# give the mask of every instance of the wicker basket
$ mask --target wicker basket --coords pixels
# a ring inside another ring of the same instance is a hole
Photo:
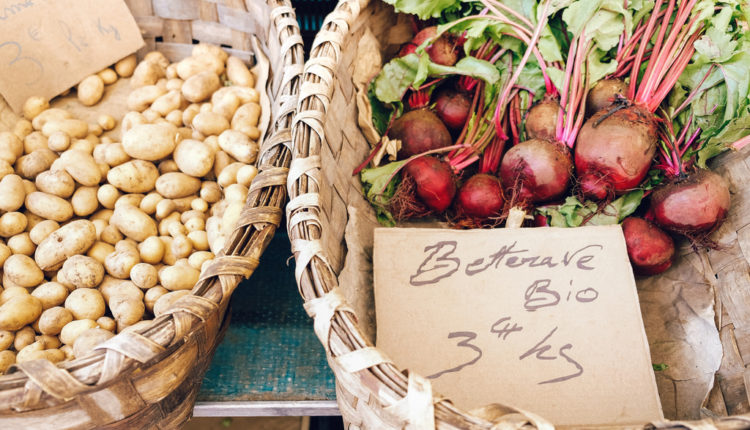
[[[469,412],[461,410],[446,399],[432,392],[429,381],[411,372],[403,371],[371,343],[372,303],[362,302],[361,295],[372,289],[372,267],[349,264],[361,258],[371,259],[373,214],[363,197],[358,178],[350,174],[369,153],[368,137],[358,125],[358,113],[354,101],[361,78],[354,75],[363,61],[372,61],[357,55],[366,44],[378,46],[383,61],[391,59],[412,35],[408,19],[380,1],[342,0],[325,21],[312,46],[301,84],[298,111],[292,129],[294,155],[288,180],[290,202],[287,208],[288,229],[296,260],[296,278],[309,315],[314,318],[314,328],[326,351],[336,377],[339,408],[349,428],[393,429],[410,428],[553,428],[545,420],[510,407],[491,405]],[[714,167],[730,181],[734,200],[729,217],[715,238],[723,246],[722,251],[695,254],[686,250],[677,267],[666,276],[642,281],[638,288],[646,288],[648,281],[660,288],[667,286],[679,292],[676,284],[703,286],[709,297],[707,309],[712,314],[703,321],[715,335],[721,370],[712,369],[707,375],[704,388],[714,387],[699,414],[669,413],[672,418],[689,420],[684,422],[670,421],[645,425],[661,428],[750,428],[750,417],[741,415],[749,412],[746,365],[750,359],[747,347],[750,316],[748,293],[748,256],[746,220],[750,195],[744,186],[750,178],[746,160],[750,150],[721,156]],[[671,388],[672,380],[658,386],[675,399],[688,384]],[[679,318],[690,306],[661,313],[660,318]],[[698,411],[704,401],[704,393],[693,402]],[[374,64],[372,74],[376,73],[381,64]],[[677,272],[682,278],[671,277]]]
[[[242,59],[267,58],[270,68],[266,89],[270,122],[262,143],[257,163],[259,173],[252,183],[241,217],[224,250],[202,274],[192,293],[179,300],[171,309],[143,329],[119,334],[99,347],[94,353],[57,366],[44,359],[19,363],[0,379],[0,429],[15,429],[178,428],[190,418],[201,381],[229,318],[226,312],[231,294],[240,282],[252,274],[281,221],[286,197],[285,185],[290,161],[291,123],[296,106],[299,81],[304,59],[303,47],[295,14],[288,0],[248,1],[205,1],[127,0],[128,5],[142,31],[146,45],[142,52],[158,49],[173,61],[189,56],[194,43],[205,42],[220,45]]]

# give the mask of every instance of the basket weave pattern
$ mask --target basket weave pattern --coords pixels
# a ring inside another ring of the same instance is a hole
[[[101,345],[90,355],[56,366],[45,359],[19,363],[13,372],[0,377],[0,428],[43,428],[66,429],[111,428],[123,429],[179,427],[190,417],[199,386],[226,323],[225,315],[231,294],[240,281],[252,274],[282,218],[282,206],[286,199],[285,183],[291,158],[291,125],[296,106],[299,80],[302,71],[303,49],[295,14],[288,0],[214,2],[206,1],[127,0],[128,5],[142,31],[146,45],[143,51],[160,50],[173,61],[190,55],[194,41],[223,45],[232,54],[249,61],[256,55],[268,56],[271,70],[267,90],[272,107],[272,120],[261,147],[257,163],[259,173],[252,183],[238,224],[226,243],[224,250],[201,275],[191,294],[182,298],[164,314],[142,330],[121,333]]]
[[[329,363],[336,376],[338,405],[348,428],[392,429],[469,428],[488,429],[553,428],[547,421],[530,413],[499,405],[489,405],[469,412],[461,410],[432,391],[429,381],[413,373],[402,371],[371,343],[339,284],[339,278],[348,252],[370,252],[372,250],[348,249],[344,233],[361,215],[352,209],[352,202],[363,199],[359,180],[350,173],[368,154],[370,147],[358,126],[352,78],[359,40],[369,31],[378,39],[384,60],[394,56],[402,42],[393,28],[407,24],[382,2],[363,0],[342,0],[327,18],[313,44],[301,83],[298,111],[292,128],[294,155],[288,180],[290,202],[287,207],[287,225],[297,266],[295,275],[308,313],[314,320],[314,329],[326,350]],[[725,290],[731,317],[725,315],[722,325],[722,338],[732,338],[733,322],[747,319],[739,305],[749,303],[737,290],[747,290],[747,258],[740,252],[737,238],[743,231],[744,203],[738,202],[733,208],[724,229],[731,230],[726,254],[712,256],[711,263],[720,263],[719,283],[730,283],[734,291]],[[706,421],[652,423],[643,428],[680,428],[709,429],[750,428],[750,416],[735,415]],[[748,151],[721,157],[719,172],[730,179],[735,195],[750,174],[745,161]],[[732,381],[723,381],[736,396],[747,395],[742,379],[746,372],[740,349],[733,356]],[[742,264],[727,264],[728,259]],[[734,414],[747,412],[738,409]]]

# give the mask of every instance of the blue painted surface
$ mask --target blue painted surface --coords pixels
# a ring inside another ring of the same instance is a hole
[[[314,333],[311,320],[304,311],[294,278],[293,260],[287,261],[291,256],[289,241],[285,231],[279,231],[261,258],[261,264],[251,278],[240,285],[231,298],[231,319],[229,328],[213,359],[202,384],[197,401],[258,401],[335,400],[334,377],[326,362],[324,350]]]

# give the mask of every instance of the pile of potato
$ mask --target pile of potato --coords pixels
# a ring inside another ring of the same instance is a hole
[[[105,87],[121,78],[130,78],[131,90],[127,99],[128,112],[121,120],[121,137],[106,135],[118,125],[116,119],[102,112],[96,124],[87,123],[35,96],[27,101],[13,131],[0,132],[0,258],[3,285],[0,289],[0,375],[14,363],[41,358],[56,362],[82,356],[115,334],[147,323],[188,292],[199,279],[201,268],[223,248],[224,240],[235,227],[257,169],[253,166],[258,152],[260,106],[254,76],[240,59],[232,57],[216,45],[196,44],[192,56],[172,64],[160,52],[150,52],[138,65],[133,55],[96,74],[86,78],[77,86],[77,97],[84,106],[94,106],[103,98]]]

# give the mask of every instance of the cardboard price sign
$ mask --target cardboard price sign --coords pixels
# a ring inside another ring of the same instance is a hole
[[[499,402],[535,413],[561,425],[631,424],[663,419],[634,281],[620,225],[569,229],[543,228],[457,231],[444,229],[410,229],[380,228],[375,231],[374,272],[377,325],[377,344],[397,363],[430,379],[435,390],[449,397],[459,406],[468,409]]]
[[[50,99],[78,83],[85,77],[97,72],[139,49],[144,43],[138,27],[124,2],[120,0],[0,0],[0,92],[14,111],[19,112],[28,96],[38,95]]]

